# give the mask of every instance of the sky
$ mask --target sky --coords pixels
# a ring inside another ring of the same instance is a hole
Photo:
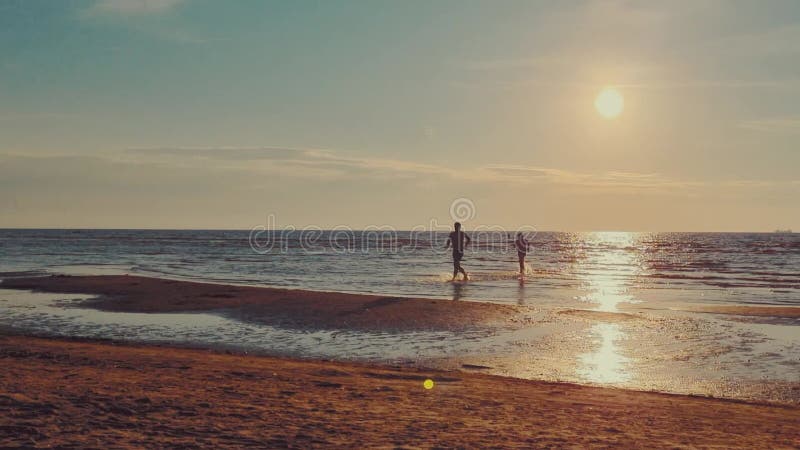
[[[403,229],[451,222],[450,205],[465,198],[474,210],[464,225],[572,231],[767,231],[800,226],[800,1],[635,1],[271,1],[157,0],[5,0],[0,3],[0,227],[250,229],[274,217],[274,227],[392,226]],[[608,120],[594,109],[596,95],[611,86],[625,98],[623,114]]]

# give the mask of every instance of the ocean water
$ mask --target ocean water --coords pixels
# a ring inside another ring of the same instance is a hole
[[[462,263],[473,279],[468,283],[449,283],[452,267],[449,252],[443,249],[447,233],[353,231],[272,232],[169,230],[20,230],[0,229],[0,272],[127,273],[231,283],[295,288],[538,305],[591,304],[600,309],[612,310],[621,303],[682,304],[686,303],[731,304],[800,305],[800,234],[758,233],[582,233],[541,232],[528,236],[532,245],[524,284],[519,282],[517,260],[512,237],[503,233],[476,233]]]
[[[0,328],[35,334],[95,338],[233,349],[263,354],[352,360],[478,371],[507,376],[800,404],[800,319],[788,317],[754,317],[694,312],[695,305],[800,305],[800,234],[704,233],[540,233],[529,236],[532,246],[524,279],[519,280],[513,237],[502,233],[475,234],[462,263],[472,276],[471,282],[449,282],[452,268],[449,252],[444,249],[446,234],[312,231],[253,235],[246,231],[69,230],[0,230],[0,278],[32,274],[133,274],[240,284],[521,304],[520,318],[502,327],[477,327],[468,331],[436,330],[405,332],[277,328],[254,322],[234,310],[164,314],[116,313],[90,309],[81,303],[91,295],[38,293],[0,288]]]

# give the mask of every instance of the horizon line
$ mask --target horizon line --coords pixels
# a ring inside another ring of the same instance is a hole
[[[162,228],[158,227],[132,228],[101,227],[97,228],[81,227],[0,227],[0,231],[36,230],[45,231],[167,231],[253,231],[253,228]],[[535,233],[699,233],[741,234],[745,233],[756,234],[799,234],[791,228],[782,229],[778,228],[770,231],[736,230],[732,231],[690,230],[663,230],[659,231],[599,229],[593,230],[535,230]],[[321,227],[314,230],[318,231],[347,231]],[[262,231],[285,231],[289,228],[274,228]],[[393,231],[406,232],[414,231],[410,229],[397,228]],[[349,227],[351,231],[365,231],[364,228]],[[303,231],[305,227],[298,227],[292,231]],[[492,232],[503,232],[502,230],[484,230]],[[378,228],[373,231],[389,231]],[[516,232],[510,229],[504,232]],[[444,229],[436,232],[446,232]],[[423,231],[432,231],[427,229]]]

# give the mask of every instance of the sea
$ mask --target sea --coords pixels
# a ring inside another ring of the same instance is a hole
[[[448,233],[379,230],[245,231],[205,230],[64,230],[0,229],[0,272],[63,273],[126,273],[226,283],[333,291],[506,303],[561,304],[575,300],[598,302],[610,309],[610,302],[643,302],[780,305],[800,305],[800,233],[711,233],[549,232],[527,233],[531,247],[527,257],[524,292],[519,290],[518,259],[513,235],[491,231],[474,237],[461,264],[471,274],[471,283],[450,283],[452,268],[450,252],[444,249]],[[597,291],[619,296],[603,300]]]
[[[716,314],[714,308],[733,306],[800,307],[800,233],[733,233],[525,232],[530,244],[524,274],[520,277],[514,233],[467,230],[472,239],[462,261],[471,281],[452,281],[452,260],[445,232],[382,230],[174,230],[0,229],[0,278],[53,274],[126,274],[230,284],[497,303],[516,305],[522,317],[505,327],[452,330],[378,331],[289,329],[269,326],[228,311],[165,314],[121,313],[93,310],[82,303],[92,295],[31,292],[0,288],[0,330],[38,335],[76,337],[215,348],[259,354],[410,365],[415,367],[474,371],[523,378],[800,404],[800,319],[791,315]]]

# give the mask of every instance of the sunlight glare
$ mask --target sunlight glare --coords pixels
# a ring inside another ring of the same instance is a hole
[[[602,90],[597,96],[594,103],[596,109],[600,115],[607,119],[613,119],[617,117],[622,113],[624,106],[624,99],[621,93],[617,90],[613,88],[607,87]]]

